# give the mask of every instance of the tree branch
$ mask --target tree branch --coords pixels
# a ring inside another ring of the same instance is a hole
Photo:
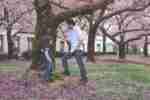
[[[150,31],[149,27],[148,29],[132,29],[120,31],[112,35],[113,38],[114,36],[114,38],[122,33],[137,32],[140,31]]]
[[[141,39],[143,36],[150,36],[150,32],[149,34],[141,34],[134,38],[129,39],[124,42],[126,44],[133,41]]]
[[[109,32],[108,34],[104,27],[101,26],[100,29],[102,32],[104,34],[114,42],[117,44],[119,44],[119,41],[111,36],[110,34],[109,36]]]
[[[69,10],[70,8],[63,5],[60,4],[62,3],[57,3],[53,1],[49,1],[50,3],[60,8],[65,10]]]
[[[127,8],[120,10],[114,12],[105,16],[101,18],[100,17],[98,21],[100,21],[100,22],[106,19],[108,19],[116,15],[126,12],[133,12],[134,10],[134,12],[138,11],[142,11],[149,7],[150,5],[150,1],[148,4],[143,6],[144,7],[136,8]]]
[[[94,5],[88,5],[81,7],[73,9],[68,10],[57,15],[56,16],[56,20],[57,18],[59,22],[61,22],[71,17],[76,17],[74,16],[89,14],[96,10],[101,9],[106,5],[107,5],[113,2],[115,0],[101,0],[100,2]]]
[[[28,9],[28,10],[21,13],[9,24],[11,26],[17,22],[26,14],[33,11],[34,9],[33,7],[32,9]],[[10,17],[11,17],[11,16],[10,15]]]

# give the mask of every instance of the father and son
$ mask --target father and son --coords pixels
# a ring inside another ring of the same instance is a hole
[[[68,59],[73,58],[71,57],[75,57],[77,63],[80,70],[80,74],[81,78],[80,81],[85,82],[87,82],[88,81],[86,68],[85,67],[83,59],[83,52],[81,48],[82,43],[83,45],[83,40],[82,40],[80,35],[81,33],[79,32],[80,30],[76,28],[76,24],[73,19],[70,19],[66,21],[67,25],[67,28],[65,32],[64,33],[64,41],[61,42],[61,45],[62,47],[60,51],[61,53],[61,59],[63,70],[63,74],[67,76],[71,75],[70,74],[69,68],[68,65]],[[51,57],[52,51],[51,52],[50,48],[42,48],[41,51],[42,59],[43,59],[42,63],[43,63],[45,68],[43,76],[44,80],[48,81],[52,79],[52,73],[53,69],[52,56]],[[67,43],[67,47],[66,49],[66,45]],[[67,49],[69,50],[66,50]]]

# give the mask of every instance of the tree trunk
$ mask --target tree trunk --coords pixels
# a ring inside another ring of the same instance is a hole
[[[133,45],[133,54],[135,54],[136,56],[138,49],[137,51],[137,46],[135,45]]]
[[[12,59],[13,57],[13,51],[14,45],[11,35],[12,28],[8,27],[7,30],[7,37],[8,51],[8,59]]]
[[[52,51],[53,52],[52,59],[55,66],[55,53],[56,37],[57,21],[55,20],[53,16],[55,16],[51,13],[51,9],[52,10],[48,0],[35,0],[34,4],[36,9],[37,17],[37,21],[35,31],[35,38],[33,42],[32,59],[32,63],[31,68],[34,69],[38,69],[40,58],[40,49],[42,48],[49,47]]]
[[[87,61],[95,62],[95,44],[96,30],[96,26],[95,28],[93,24],[91,20],[90,24],[90,28],[88,38],[88,46],[87,51],[88,49],[87,57]]]
[[[145,36],[145,39],[143,51],[145,57],[148,57],[148,36]]]
[[[121,33],[120,36],[119,51],[119,59],[125,59],[126,55],[126,50],[124,40],[124,36],[125,38],[124,33]]]
[[[106,36],[107,35],[103,34],[103,52],[105,55],[106,51]]]
[[[120,44],[119,47],[119,59],[125,59],[126,55],[125,48],[125,44]]]
[[[95,62],[95,49],[94,51],[95,46],[92,44],[95,44],[95,41],[94,34],[89,34],[88,41],[88,47],[87,60],[93,62]]]
[[[128,55],[129,51],[129,43],[127,43],[126,46],[126,52]]]
[[[4,47],[4,36],[2,35],[0,35],[0,51],[2,51],[3,53]]]

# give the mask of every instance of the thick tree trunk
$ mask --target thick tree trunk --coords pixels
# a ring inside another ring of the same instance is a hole
[[[7,28],[7,37],[8,51],[8,59],[12,59],[13,57],[13,51],[14,45],[11,35],[12,28]]]
[[[148,36],[145,36],[145,39],[143,51],[145,57],[148,57]]]
[[[32,59],[32,63],[31,68],[34,69],[38,69],[37,65],[38,66],[39,65],[40,57],[40,49],[45,47],[49,47],[52,51],[53,52],[52,59],[55,66],[55,58],[54,60],[55,52],[56,36],[57,22],[54,18],[53,16],[55,16],[51,13],[51,9],[52,10],[48,0],[35,0],[34,4],[36,8],[37,17],[37,21],[35,31],[35,38],[33,42]]]
[[[94,26],[93,28],[93,24],[90,28],[88,38],[88,46],[87,51],[88,49],[87,57],[87,61],[95,62],[95,44],[96,30]],[[92,24],[92,23],[91,22],[91,24]]]
[[[106,51],[106,36],[107,35],[103,34],[103,52],[105,55]]]
[[[87,60],[93,62],[95,62],[95,54],[94,45],[93,44],[95,43],[95,39],[93,34],[89,34],[88,43],[88,47]]]

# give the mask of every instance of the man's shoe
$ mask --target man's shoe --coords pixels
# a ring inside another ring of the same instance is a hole
[[[65,74],[63,75],[70,76],[70,72],[67,71],[62,73]]]
[[[87,82],[88,84],[88,79],[80,79],[80,84],[82,85],[86,85]]]

